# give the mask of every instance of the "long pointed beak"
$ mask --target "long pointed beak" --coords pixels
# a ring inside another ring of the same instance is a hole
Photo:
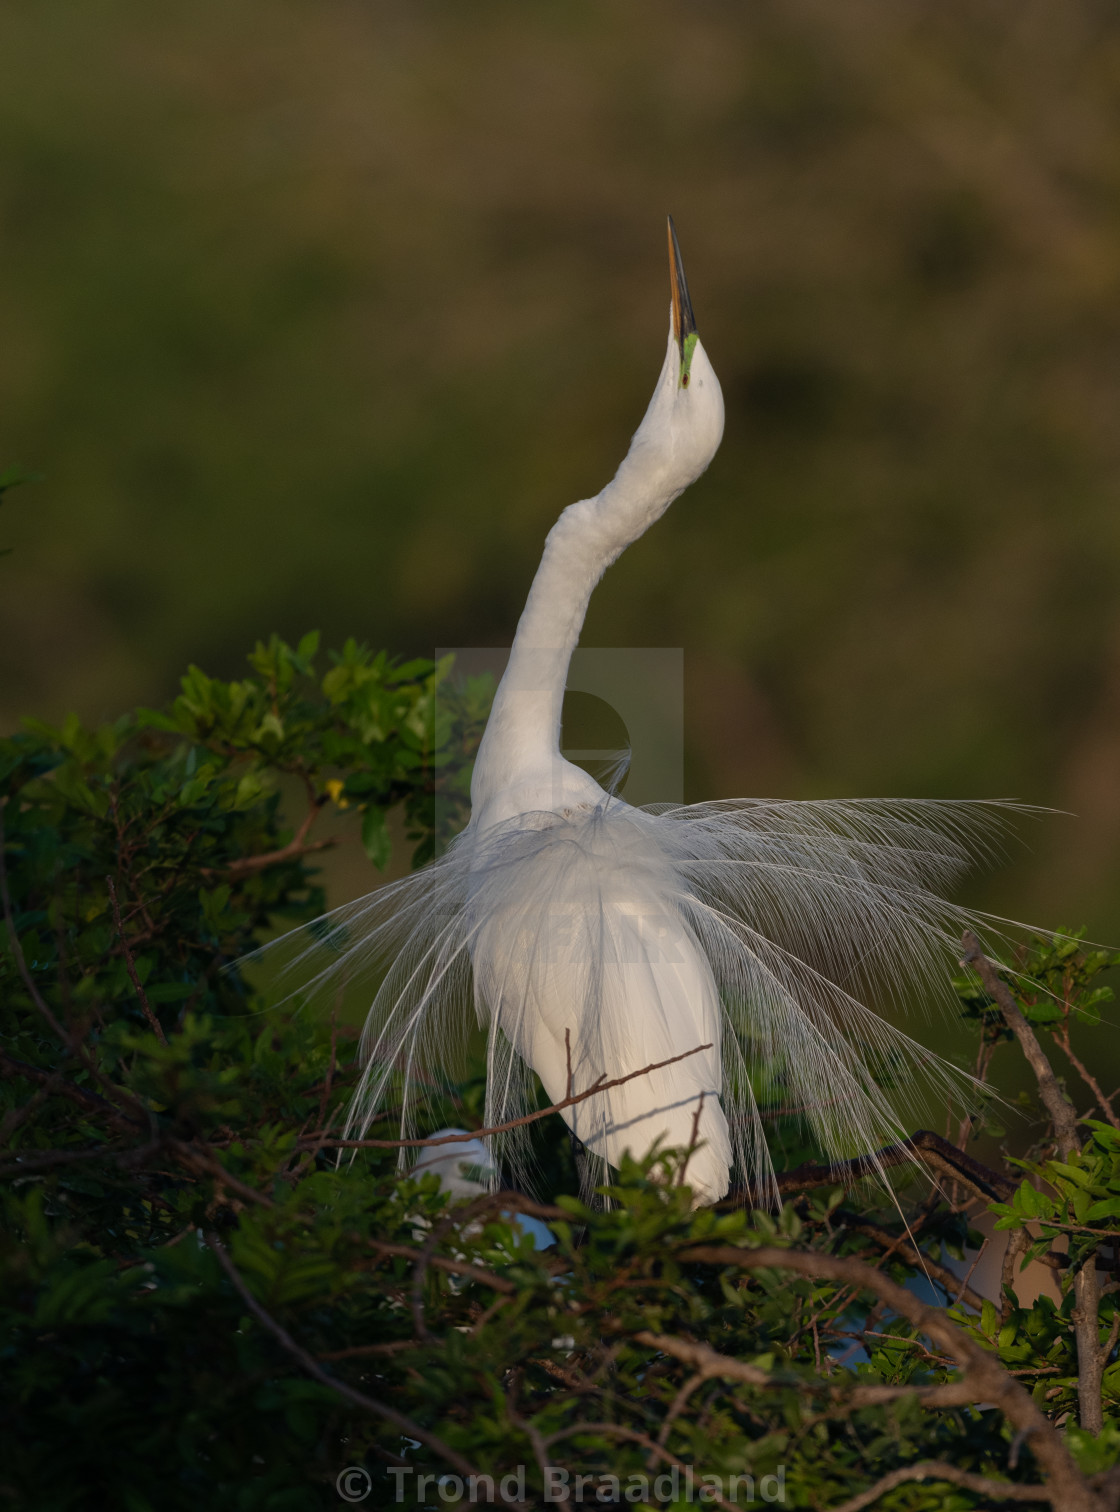
[[[685,355],[685,343],[688,336],[696,334],[696,326],[678,241],[672,216],[670,214],[667,224],[670,270],[673,333],[683,360]]]

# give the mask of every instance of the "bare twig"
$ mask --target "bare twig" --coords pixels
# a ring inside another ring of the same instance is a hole
[[[995,1001],[1016,1038],[1036,1078],[1041,1099],[1050,1115],[1061,1160],[1068,1161],[1080,1148],[1077,1109],[1064,1092],[1041,1045],[995,965],[984,954],[975,933],[966,930],[962,938],[963,952],[962,964],[974,968],[989,996]],[[1099,1335],[1100,1284],[1094,1255],[1076,1269],[1072,1282],[1075,1304],[1072,1315],[1078,1356],[1079,1423],[1084,1430],[1096,1434],[1103,1429],[1102,1381],[1105,1361],[1100,1352]]]
[[[971,1270],[963,1282],[949,1269],[918,1250],[906,1235],[894,1236],[878,1225],[860,1220],[848,1220],[841,1216],[845,1228],[870,1238],[876,1243],[887,1247],[888,1253],[897,1253],[910,1264],[924,1269],[930,1278],[941,1283],[949,1295],[956,1289],[956,1301],[965,1300],[968,1306],[979,1312],[983,1305],[983,1299],[968,1286]]]
[[[547,1452],[547,1444],[540,1432],[532,1422],[519,1416],[509,1402],[507,1396],[507,1412],[513,1426],[525,1435],[529,1440],[532,1450],[543,1480],[547,1483],[550,1464]]]
[[[1000,1481],[960,1469],[946,1462],[925,1461],[889,1472],[863,1492],[837,1506],[833,1512],[860,1512],[899,1486],[909,1482],[925,1480],[943,1480],[995,1501],[1008,1501],[1059,1504],[1048,1488]]]
[[[470,1337],[476,1337],[492,1319],[499,1310],[506,1305],[507,1298],[500,1293],[488,1307],[480,1311],[473,1321],[469,1331]]]
[[[697,1245],[677,1250],[677,1259],[740,1268],[789,1270],[815,1280],[828,1279],[868,1291],[934,1341],[966,1370],[974,1393],[970,1400],[995,1402],[1014,1429],[1023,1433],[1047,1479],[1048,1498],[1064,1512],[1104,1512],[1104,1505],[1079,1471],[1061,1435],[1020,1383],[1010,1376],[995,1356],[951,1322],[943,1310],[923,1303],[880,1272],[856,1259],[767,1246],[754,1249]]]
[[[905,1140],[885,1147],[871,1154],[827,1165],[808,1163],[776,1176],[778,1191],[783,1196],[822,1187],[839,1186],[849,1187],[866,1178],[879,1176],[883,1170],[919,1162],[952,1179],[958,1180],[986,1201],[1011,1199],[1017,1184],[973,1158],[933,1131],[919,1130]],[[750,1188],[740,1188],[724,1199],[720,1206],[735,1206],[747,1202],[753,1204],[763,1195]]]
[[[321,806],[317,801],[310,809],[289,843],[274,851],[253,856],[233,859],[220,869],[223,874],[237,876],[264,869],[338,844],[338,836],[304,844],[307,835],[321,810]],[[207,875],[216,875],[215,869],[203,869]]]
[[[329,1374],[314,1357],[301,1347],[281,1325],[264,1309],[251,1292],[216,1234],[208,1231],[206,1242],[251,1313],[297,1362],[305,1372],[353,1404],[391,1423],[403,1433],[426,1445],[444,1461],[465,1476],[480,1475],[475,1467],[442,1439],[395,1409],[360,1392]]]
[[[78,1150],[58,1150],[33,1153],[17,1158],[14,1163],[0,1167],[0,1178],[18,1177],[33,1172],[95,1159],[132,1153],[129,1147],[110,1147],[98,1145]]]
[[[684,1185],[688,1165],[699,1143],[699,1128],[705,1100],[705,1093],[701,1091],[696,1110],[693,1119],[689,1140],[683,1161],[677,1175],[675,1184],[679,1186]]]
[[[963,1279],[960,1288],[953,1299],[952,1305],[958,1305],[962,1299],[968,1300],[970,1305],[974,1305],[970,1299],[977,1295],[972,1292],[969,1283],[990,1242],[990,1236],[985,1236],[980,1248]],[[981,1303],[982,1308],[982,1299],[978,1299]]]
[[[377,1344],[359,1345],[332,1351],[323,1352],[317,1357],[321,1360],[335,1360],[373,1356],[384,1356],[422,1347],[424,1341],[412,1339],[386,1342]]]
[[[1080,1148],[1076,1108],[1065,1095],[1042,1047],[1006,984],[999,976],[997,967],[984,954],[976,935],[971,931],[965,931],[962,941],[964,951],[961,964],[975,970],[989,996],[994,1000],[1014,1034],[1037,1079],[1040,1095],[1052,1120],[1061,1158],[1067,1161],[1073,1152]]]
[[[345,1140],[329,1141],[329,1148],[425,1148],[472,1141],[503,1133],[542,1119],[600,1093],[678,1062],[713,1047],[707,1043],[668,1059],[648,1065],[636,1071],[609,1080],[603,1075],[589,1088],[583,1092],[569,1096],[548,1107],[498,1125],[465,1133],[431,1138],[384,1140]]]
[[[608,1422],[581,1422],[558,1430],[542,1440],[547,1447],[562,1439],[582,1434],[601,1434],[641,1445],[649,1450],[650,1454],[686,1472],[690,1467],[647,1434],[620,1424]],[[710,1504],[725,1508],[727,1512],[738,1512],[738,1508],[711,1489],[705,1488]]]
[[[268,1208],[274,1208],[276,1204],[268,1197],[231,1174],[209,1150],[177,1139],[169,1139],[166,1143],[179,1162],[191,1170],[203,1170],[219,1183],[249,1202]]]
[[[699,1379],[724,1379],[763,1389],[787,1387],[791,1384],[804,1384],[791,1375],[772,1374],[756,1366],[721,1353],[697,1341],[642,1330],[632,1335],[636,1341],[673,1357],[692,1368]],[[816,1388],[827,1393],[846,1410],[882,1405],[905,1398],[916,1399],[925,1407],[963,1406],[977,1401],[977,1394],[965,1376],[956,1381],[917,1386],[865,1385],[847,1389],[822,1380]]]
[[[1017,1305],[1017,1294],[1015,1286],[1016,1272],[1016,1262],[1027,1250],[1031,1242],[1031,1236],[1025,1227],[1010,1232],[1001,1267],[1000,1306],[1000,1321],[1002,1325],[1009,1320],[1013,1306]]]
[[[656,1442],[662,1446],[666,1444],[674,1422],[683,1410],[694,1391],[708,1379],[701,1371],[687,1378],[678,1391],[662,1423]],[[647,1469],[654,1469],[655,1460],[651,1454],[647,1459]]]
[[[692,1367],[699,1380],[717,1378],[734,1380],[751,1386],[767,1388],[776,1384],[775,1376],[759,1367],[720,1353],[706,1344],[641,1329],[633,1335],[636,1342],[671,1356]]]
[[[42,997],[26,963],[14,921],[8,885],[6,857],[5,810],[9,800],[6,796],[0,803],[0,897],[13,954],[21,977],[35,1006],[68,1051],[75,1054],[74,1038],[62,1025]]]
[[[448,1273],[476,1281],[506,1295],[516,1294],[517,1288],[514,1283],[482,1267],[436,1255],[426,1255],[423,1250],[404,1245],[387,1243],[371,1238],[368,1242],[380,1254],[405,1258],[415,1261],[425,1259],[427,1264]]]
[[[1054,1037],[1068,1060],[1089,1088],[1106,1120],[1115,1128],[1120,1130],[1120,1120],[1113,1108],[1111,1099],[1105,1094],[1100,1084],[1072,1049],[1067,1021],[1061,1036],[1054,1031]]]
[[[0,803],[0,898],[13,955],[20,975],[35,1007],[57,1036],[68,1053],[74,1055],[112,1100],[129,1107],[140,1115],[140,1121],[152,1125],[152,1114],[137,1099],[123,1089],[114,1085],[103,1073],[81,1043],[78,1036],[68,1031],[59,1021],[44,999],[27,965],[15,924],[7,878],[4,814],[8,800],[6,796]]]
[[[166,1046],[167,1040],[163,1029],[151,1006],[137,973],[131,951],[125,935],[116,889],[112,877],[107,875],[105,879],[111,904],[117,931],[120,941],[128,975],[148,1022],[161,1043]]]
[[[453,1269],[453,1263],[442,1263],[442,1258],[434,1255],[435,1248],[452,1230],[465,1228],[478,1214],[488,1211],[493,1205],[494,1194],[484,1193],[471,1201],[454,1205],[433,1228],[420,1249],[371,1241],[375,1248],[386,1253],[394,1253],[414,1260],[411,1294],[411,1305],[416,1333],[427,1342],[434,1342],[434,1337],[428,1328],[424,1314],[423,1289],[428,1267],[435,1264],[438,1268]],[[483,1281],[505,1296],[517,1290],[515,1285],[480,1268],[466,1265],[473,1278]]]

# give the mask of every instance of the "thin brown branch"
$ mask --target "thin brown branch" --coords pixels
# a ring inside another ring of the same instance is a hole
[[[326,1361],[374,1356],[386,1356],[422,1347],[423,1341],[414,1339],[393,1341],[383,1343],[353,1346],[339,1350],[322,1352],[317,1358]]]
[[[135,1097],[115,1085],[105,1076],[81,1043],[78,1036],[68,1031],[59,1021],[44,999],[27,965],[15,924],[8,884],[6,860],[6,840],[4,816],[8,800],[6,795],[0,802],[0,899],[13,955],[20,975],[35,1007],[59,1039],[67,1052],[77,1058],[97,1083],[114,1099],[138,1112],[142,1122],[152,1123],[152,1115]]]
[[[437,1255],[428,1255],[426,1259],[427,1264],[450,1274],[473,1280],[505,1295],[515,1294],[518,1288],[514,1283],[482,1267],[475,1266],[465,1261],[458,1261]],[[379,1254],[401,1257],[416,1261],[424,1257],[424,1251],[404,1245],[386,1243],[372,1238],[369,1243]]]
[[[700,1342],[643,1330],[632,1335],[636,1341],[673,1357],[692,1368],[700,1379],[725,1379],[764,1389],[788,1386],[793,1377],[772,1374],[758,1367],[719,1352]],[[837,1404],[848,1410],[880,1405],[906,1398],[915,1398],[925,1407],[967,1406],[977,1400],[977,1394],[965,1377],[957,1381],[916,1386],[864,1385],[848,1389],[823,1380],[809,1389],[819,1389],[832,1396]]]
[[[1029,1247],[1031,1242],[1031,1236],[1025,1227],[1010,1232],[1001,1267],[1000,1305],[1000,1321],[1003,1325],[1009,1320],[1013,1307],[1017,1305],[1018,1299],[1015,1285],[1016,1275],[1016,1263]]]
[[[1067,1022],[1061,1038],[1055,1033],[1054,1037],[1068,1060],[1093,1094],[1098,1106],[1106,1119],[1114,1128],[1120,1130],[1120,1120],[1113,1108],[1111,1100],[1104,1092],[1100,1084],[1072,1049]]]
[[[968,1276],[963,1282],[949,1269],[918,1250],[916,1246],[905,1236],[892,1236],[888,1231],[873,1223],[854,1219],[850,1220],[840,1215],[846,1229],[872,1239],[875,1243],[886,1247],[889,1253],[896,1253],[910,1264],[924,1270],[930,1278],[942,1283],[950,1296],[955,1292],[957,1301],[963,1300],[978,1313],[982,1308],[984,1299],[967,1285]]]
[[[899,1486],[910,1482],[926,1480],[943,1480],[996,1502],[1005,1501],[1059,1504],[1049,1489],[1043,1486],[1029,1486],[997,1480],[960,1469],[946,1462],[925,1461],[889,1472],[863,1492],[835,1507],[832,1512],[861,1512]]]
[[[166,1046],[167,1040],[163,1029],[151,1006],[138,976],[132,954],[125,934],[115,885],[112,877],[107,875],[105,879],[108,891],[118,936],[120,940],[127,971],[134,990],[150,1026],[161,1043]]]
[[[424,1286],[428,1265],[441,1266],[441,1257],[435,1255],[435,1248],[454,1230],[463,1229],[474,1220],[477,1215],[492,1208],[494,1194],[484,1193],[471,1201],[453,1205],[432,1229],[421,1248],[387,1245],[375,1240],[369,1241],[379,1250],[396,1253],[414,1261],[411,1291],[411,1306],[417,1335],[428,1342],[436,1342],[428,1327],[424,1313]],[[480,1268],[470,1267],[476,1273],[476,1279],[484,1280],[501,1294],[508,1295],[516,1289],[513,1284],[496,1277]]]
[[[1080,1149],[1076,1108],[1066,1096],[1041,1045],[1006,984],[999,975],[997,966],[986,957],[976,936],[972,931],[966,931],[962,937],[963,953],[961,964],[974,970],[979,977],[985,990],[997,1005],[1015,1036],[1038,1082],[1040,1095],[1053,1123],[1061,1158],[1067,1162],[1073,1152]]]
[[[129,1147],[115,1147],[99,1145],[78,1150],[58,1150],[34,1153],[18,1158],[11,1164],[0,1167],[0,1178],[18,1177],[36,1171],[102,1158],[131,1153]]]
[[[476,1337],[492,1319],[500,1309],[506,1305],[507,1299],[500,1293],[489,1306],[479,1311],[478,1315],[473,1320],[469,1331],[470,1337]]]
[[[699,1144],[699,1128],[705,1100],[705,1093],[701,1090],[696,1110],[694,1114],[688,1143],[683,1161],[677,1175],[675,1184],[679,1186],[684,1185],[688,1165]]]
[[[208,1231],[206,1242],[247,1307],[260,1324],[275,1337],[288,1354],[292,1356],[306,1373],[348,1401],[392,1424],[401,1432],[425,1444],[446,1463],[465,1476],[480,1475],[475,1467],[442,1439],[418,1423],[391,1407],[358,1391],[329,1374],[312,1355],[302,1348],[254,1297],[216,1234]]]
[[[542,1440],[547,1447],[562,1439],[577,1436],[581,1434],[601,1434],[641,1445],[650,1451],[650,1455],[668,1463],[686,1472],[691,1468],[644,1432],[615,1423],[607,1422],[581,1422],[558,1430]],[[709,1504],[725,1508],[727,1512],[739,1512],[738,1508],[711,1489],[706,1488]]]
[[[550,1465],[545,1441],[540,1432],[532,1422],[519,1416],[509,1402],[507,1396],[507,1409],[511,1424],[528,1438],[543,1481],[547,1482]]]
[[[701,1380],[717,1378],[734,1380],[751,1386],[767,1388],[776,1384],[775,1376],[759,1367],[723,1354],[705,1344],[647,1330],[641,1330],[633,1335],[636,1342],[673,1357],[690,1366]]]
[[[493,1136],[535,1122],[605,1091],[678,1062],[713,1047],[708,1043],[659,1062],[653,1063],[633,1072],[608,1080],[603,1075],[589,1088],[583,1092],[569,1096],[548,1107],[498,1125],[465,1133],[431,1138],[387,1140],[345,1140],[329,1141],[329,1148],[378,1148],[382,1149],[425,1148],[468,1142]]]
[[[1010,1201],[1017,1184],[973,1158],[933,1131],[919,1130],[905,1140],[882,1148],[871,1154],[827,1165],[810,1162],[778,1175],[776,1179],[779,1193],[784,1196],[823,1187],[838,1186],[851,1187],[864,1178],[880,1176],[884,1170],[900,1166],[912,1166],[918,1161],[942,1175],[959,1181],[985,1200]],[[745,1201],[753,1205],[764,1195],[749,1188],[740,1188],[722,1201],[719,1206],[738,1206]]]
[[[248,857],[237,858],[227,863],[221,870],[222,874],[236,876],[250,873],[337,845],[339,837],[332,837],[304,844],[307,835],[322,809],[317,802],[309,810],[290,842],[277,850]],[[206,874],[215,875],[213,869],[207,869]]]
[[[6,1112],[0,1124],[0,1146],[7,1147],[20,1126],[47,1101],[51,1093],[62,1080],[60,1073],[56,1073],[43,1084],[36,1087],[30,1098],[23,1104],[14,1106]]]
[[[970,1290],[969,1283],[980,1261],[983,1257],[990,1243],[990,1236],[985,1236],[980,1248],[971,1264],[962,1281],[960,1287],[952,1301],[952,1305],[958,1305],[962,1299],[968,1300],[970,1305],[974,1305],[970,1299],[977,1295]]]
[[[75,1048],[72,1036],[62,1025],[42,997],[27,965],[15,926],[7,878],[5,818],[5,810],[9,800],[6,796],[0,803],[0,896],[11,947],[19,973],[35,1006],[67,1050],[74,1054]]]
[[[697,1245],[678,1250],[677,1259],[752,1270],[765,1269],[789,1270],[815,1280],[832,1280],[869,1292],[935,1342],[967,1372],[976,1395],[971,1400],[995,1402],[1014,1429],[1023,1433],[1047,1479],[1050,1499],[1065,1512],[1104,1512],[1104,1505],[1077,1468],[1063,1438],[1020,1383],[1009,1375],[997,1358],[952,1323],[943,1310],[928,1305],[872,1267],[856,1259],[767,1246],[751,1249]]]
[[[201,1170],[210,1175],[215,1181],[249,1202],[268,1208],[274,1208],[276,1204],[268,1197],[230,1173],[210,1151],[193,1144],[175,1139],[169,1139],[165,1143],[182,1165],[194,1172]]]
[[[1041,1099],[1050,1116],[1061,1160],[1068,1162],[1080,1149],[1077,1108],[1063,1091],[1045,1052],[995,965],[984,954],[975,933],[964,932],[962,963],[976,971],[988,995],[995,1001],[1035,1075]],[[1103,1425],[1102,1382],[1103,1364],[1099,1356],[1099,1316],[1100,1286],[1095,1257],[1076,1268],[1072,1282],[1075,1305],[1072,1313],[1078,1357],[1078,1393],[1080,1426],[1089,1433],[1101,1433]]]

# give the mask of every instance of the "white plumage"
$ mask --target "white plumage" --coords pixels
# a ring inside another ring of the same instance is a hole
[[[452,1068],[477,1023],[487,1032],[487,1125],[517,1117],[531,1105],[533,1071],[554,1102],[595,1083],[709,1044],[709,1049],[569,1108],[563,1116],[586,1148],[610,1166],[653,1145],[688,1146],[698,1109],[701,1146],[691,1157],[687,1175],[698,1203],[726,1193],[734,1167],[760,1191],[773,1190],[771,1164],[753,1089],[763,1077],[805,1118],[818,1142],[834,1156],[865,1152],[905,1131],[876,1078],[886,1072],[896,1086],[918,1076],[960,1100],[971,1081],[863,1005],[866,993],[885,988],[899,996],[917,979],[937,981],[968,917],[941,893],[999,829],[1001,805],[915,801],[736,802],[634,809],[560,755],[560,720],[566,674],[592,590],[606,568],[704,471],[721,442],[724,413],[720,386],[696,331],[671,221],[671,324],[665,360],[649,408],[616,475],[600,494],[566,508],[548,537],[474,767],[470,825],[431,866],[321,920],[301,963],[313,962],[315,985],[368,971],[376,984],[363,1038],[364,1071],[346,1132],[359,1137],[394,1090],[404,1137],[414,1133],[419,1089]],[[515,1163],[522,1147],[515,1131],[502,1150]]]

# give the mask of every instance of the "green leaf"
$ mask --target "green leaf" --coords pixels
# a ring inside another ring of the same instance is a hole
[[[1105,1198],[1092,1204],[1085,1212],[1085,1221],[1092,1222],[1110,1218],[1120,1218],[1120,1196]]]
[[[1048,1173],[1056,1173],[1080,1187],[1085,1188],[1092,1185],[1092,1177],[1089,1171],[1082,1167],[1051,1159],[1047,1164],[1046,1168]]]
[[[366,855],[376,868],[383,870],[389,859],[391,850],[391,842],[384,810],[371,806],[364,811],[361,830],[361,842]]]

